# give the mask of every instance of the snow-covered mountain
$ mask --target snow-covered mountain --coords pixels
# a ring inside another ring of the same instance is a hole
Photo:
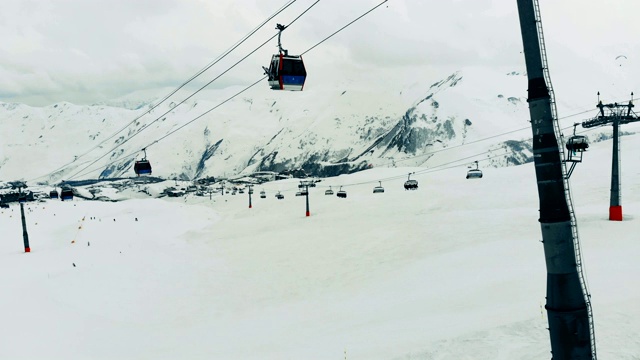
[[[179,93],[153,110],[150,101],[122,101],[86,106],[61,103],[39,108],[16,104],[0,103],[0,126],[7,131],[1,132],[0,163],[0,180],[18,179],[58,182],[62,179],[131,176],[134,159],[144,156],[140,150],[146,147],[155,175],[168,178],[194,179],[199,177],[231,175],[259,171],[281,171],[300,168],[316,176],[334,175],[374,166],[408,166],[426,165],[501,148],[503,141],[527,138],[528,131],[517,132],[456,151],[439,151],[519,128],[527,128],[526,78],[522,73],[469,68],[432,80],[428,78],[394,83],[383,89],[371,87],[355,78],[311,85],[302,92],[277,92],[262,88],[254,88],[221,105],[242,88],[203,91],[180,105],[189,92]],[[491,157],[492,153],[485,153],[470,161]],[[526,161],[526,147],[521,147],[524,155],[515,157]]]

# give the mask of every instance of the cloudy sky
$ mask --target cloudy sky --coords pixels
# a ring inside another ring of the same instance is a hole
[[[138,93],[165,95],[167,89],[178,85],[202,68],[290,0],[3,0],[0,15],[0,101],[24,103],[39,106],[65,101],[80,104],[89,104]],[[327,76],[357,73],[374,79],[381,73],[410,73],[417,68],[427,69],[435,76],[471,66],[524,69],[524,61],[522,56],[516,0],[449,0],[445,1],[389,0],[386,4],[304,57],[310,74],[323,74],[319,79],[327,80]],[[606,4],[595,0],[540,0],[552,74],[560,84],[571,84],[588,93],[607,83],[621,83],[620,79],[640,79],[636,66],[640,48],[634,34],[640,33],[640,24],[635,18],[640,6],[638,0],[610,0]],[[322,0],[283,34],[284,46],[293,54],[301,52],[374,6],[382,0]],[[297,0],[227,59],[201,77],[200,84],[208,81],[274,34],[275,22],[287,24],[316,0]],[[261,65],[266,65],[276,48],[275,39],[211,86],[246,85],[262,77]],[[629,80],[616,96],[632,91],[637,81]],[[603,73],[615,77],[617,81],[609,81]],[[626,59],[614,59],[619,55],[625,55]]]

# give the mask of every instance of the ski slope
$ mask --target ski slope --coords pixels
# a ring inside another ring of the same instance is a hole
[[[136,198],[119,202],[82,201],[29,203],[25,206],[32,253],[24,254],[18,206],[0,211],[0,284],[4,292],[0,299],[0,359],[345,359],[382,359],[538,359],[551,357],[544,304],[546,273],[537,215],[538,201],[532,163],[523,166],[485,169],[482,180],[465,180],[466,166],[412,176],[419,181],[419,191],[405,191],[402,186],[407,173],[421,168],[378,168],[324,180],[310,190],[310,217],[305,217],[305,197],[294,197],[298,182],[292,179],[257,186],[249,209],[248,194],[165,199]],[[587,276],[592,296],[599,359],[636,359],[640,351],[640,316],[638,279],[640,200],[637,161],[630,155],[640,150],[640,134],[621,137],[623,222],[608,222],[611,140],[594,144],[571,178]],[[346,199],[323,195],[328,186],[349,192]],[[371,194],[379,179],[397,178],[383,182],[385,194]],[[275,192],[282,191],[285,200],[275,200]],[[258,198],[263,187],[268,198]]]

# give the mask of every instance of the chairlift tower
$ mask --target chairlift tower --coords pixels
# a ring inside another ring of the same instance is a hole
[[[613,141],[612,160],[611,183],[610,198],[609,221],[623,221],[620,187],[620,152],[619,125],[640,121],[640,119],[632,110],[634,105],[631,99],[628,104],[620,104],[616,103],[610,104],[604,104],[599,99],[598,106],[599,112],[598,116],[583,122],[581,127],[588,128],[612,124],[613,128]],[[633,92],[630,97],[633,98]]]
[[[577,229],[577,223],[573,209],[562,144],[558,141],[561,133],[559,128],[554,94],[549,73],[539,7],[537,0],[517,0],[518,11],[528,80],[528,101],[533,136],[532,140],[536,178],[540,205],[539,214],[547,275],[547,291],[545,308],[547,312],[552,359],[559,360],[596,359],[595,334],[590,298],[582,268],[582,261]]]
[[[26,183],[22,181],[15,181],[10,183],[13,189],[18,189],[19,193],[19,202],[21,214],[21,218],[23,234],[23,239],[24,249],[25,253],[29,253],[30,249],[29,238],[27,230],[25,214],[24,209],[24,205],[22,189],[27,187]]]
[[[303,188],[305,189],[306,207],[306,217],[308,217],[310,216],[309,197],[309,187],[310,183],[307,181],[301,181],[298,187],[302,189]]]

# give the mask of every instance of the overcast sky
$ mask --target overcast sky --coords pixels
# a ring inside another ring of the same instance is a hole
[[[166,88],[177,86],[212,60],[285,4],[289,0],[3,0],[0,17],[0,102],[18,102],[39,106],[64,101],[80,104],[89,104],[124,96],[133,92],[162,93]],[[404,71],[418,66],[444,72],[469,66],[486,66],[524,68],[517,14],[516,0],[389,0],[385,5],[305,56],[309,74],[360,70],[374,79],[378,71]],[[558,73],[559,82],[604,81],[601,74],[615,70],[618,77],[638,78],[636,58],[640,56],[636,34],[640,33],[640,23],[636,19],[640,5],[637,0],[611,0],[605,3],[594,0],[540,0],[552,72]],[[284,46],[293,54],[304,51],[321,39],[377,4],[382,0],[323,0],[283,34]],[[225,62],[201,78],[206,82],[275,33],[276,22],[287,24],[315,0],[299,0],[268,24]],[[246,85],[262,77],[261,65],[266,65],[277,47],[274,40],[211,86]],[[623,53],[629,62],[623,64],[614,59]]]

